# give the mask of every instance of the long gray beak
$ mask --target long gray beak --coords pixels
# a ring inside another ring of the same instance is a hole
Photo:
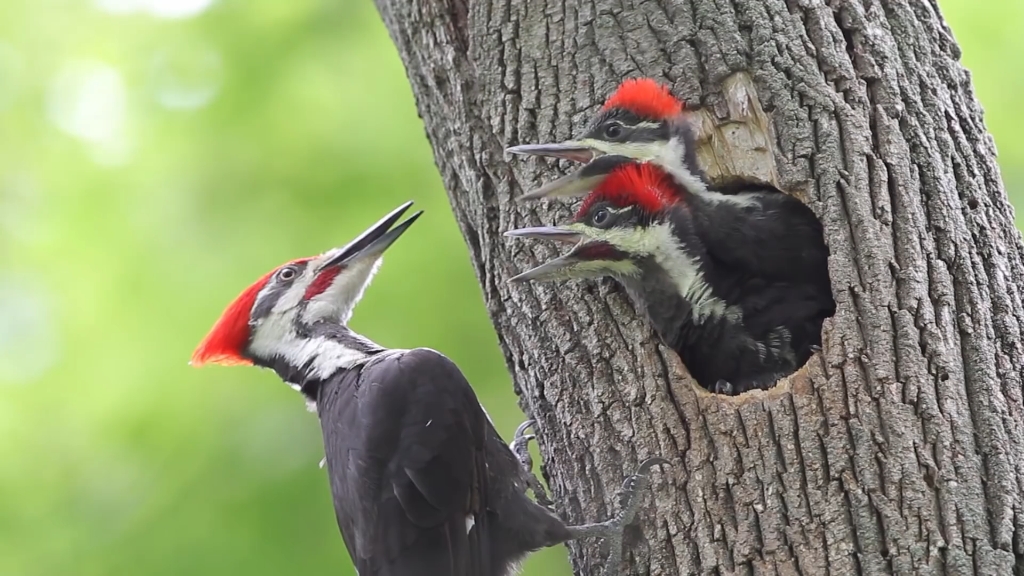
[[[322,269],[338,265],[345,265],[357,260],[369,257],[378,257],[386,251],[422,214],[422,210],[415,213],[403,222],[394,227],[394,225],[414,203],[410,201],[401,205],[365,231],[357,238],[341,249],[321,266]]]
[[[512,283],[532,281],[552,281],[569,279],[575,276],[571,273],[583,260],[570,253],[558,257],[509,279],[508,282]]]
[[[583,176],[581,170],[572,174],[559,178],[521,196],[516,200],[523,201],[530,201],[543,198],[574,197],[586,196],[604,179],[605,175]]]
[[[572,161],[583,163],[589,162],[597,156],[599,152],[588,146],[576,141],[568,141],[561,143],[520,145],[507,148],[506,152],[519,155],[532,155],[566,159]]]
[[[558,227],[531,227],[507,231],[503,234],[508,237],[538,239],[549,240],[568,243],[577,243],[582,239],[582,235],[578,232],[564,228]]]
[[[636,161],[626,156],[602,154],[596,157],[574,173],[555,180],[518,198],[521,202],[543,198],[585,196],[595,189],[604,179],[608,175],[621,165]]]
[[[584,237],[579,232],[561,227],[529,227],[505,232],[505,236],[511,237],[548,240],[565,243],[577,243],[576,247],[568,254],[558,257],[509,279],[509,282],[542,281],[562,280],[572,277],[571,271],[583,260],[575,255],[576,251],[584,242]]]
[[[576,234],[579,241],[567,254],[560,256],[511,278],[508,282],[549,281],[600,277],[608,275],[611,270],[609,266],[610,262],[627,260],[629,256],[604,241],[587,239],[584,234]],[[569,231],[552,228],[528,228],[511,231],[516,234],[505,234],[523,237],[552,239],[562,241],[570,241]]]

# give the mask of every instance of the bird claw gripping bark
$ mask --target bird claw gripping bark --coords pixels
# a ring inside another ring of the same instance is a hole
[[[538,504],[550,508],[554,505],[549,498],[546,490],[533,471],[533,461],[529,449],[529,442],[536,438],[535,434],[526,434],[526,431],[535,425],[535,421],[531,419],[522,423],[517,429],[510,447],[511,450],[521,465],[524,480],[532,491]]]
[[[524,422],[516,429],[512,443],[510,444],[510,448],[517,458],[523,468],[532,474],[533,462],[529,450],[529,442],[535,438],[535,434],[526,434],[526,431],[535,425],[535,421],[531,419]]]
[[[662,466],[670,463],[663,458],[655,457],[648,459],[641,463],[636,472],[625,479],[618,495],[620,512],[613,518],[606,522],[568,527],[574,538],[597,536],[605,539],[609,547],[609,555],[605,563],[606,569],[603,576],[616,576],[620,574],[623,552],[623,543],[625,528],[630,525],[635,518],[640,506],[641,500],[639,493],[647,487],[649,483],[648,472],[655,466]]]

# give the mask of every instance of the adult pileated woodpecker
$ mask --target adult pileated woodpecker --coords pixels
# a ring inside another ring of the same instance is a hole
[[[599,536],[611,540],[611,574],[619,570],[623,529],[636,513],[639,499],[634,498],[651,466],[665,462],[659,458],[648,460],[623,485],[622,511],[616,518],[601,524],[568,526],[552,513],[527,497],[527,487],[540,484],[525,465],[530,465],[524,426],[519,428],[512,449],[502,441],[458,367],[440,353],[428,349],[388,350],[351,331],[345,324],[380,263],[383,252],[417,219],[421,212],[396,225],[412,202],[396,209],[349,244],[319,256],[291,261],[262,277],[233,301],[195,352],[191,364],[255,365],[275,370],[283,380],[301,392],[319,415],[336,516],[346,546],[360,576],[504,576],[529,552],[584,536]]]
[[[708,227],[703,237],[709,249],[724,261],[760,275],[783,281],[828,281],[827,264],[828,250],[824,242],[821,223],[806,204],[768,184],[739,180],[717,186],[709,184],[696,159],[696,139],[692,116],[666,87],[649,78],[627,79],[608,98],[582,138],[555,144],[523,145],[508,148],[511,153],[556,157],[589,163],[575,173],[555,180],[521,197],[525,200],[553,197],[584,196],[594,189],[614,168],[630,160],[655,163],[670,175],[679,187],[702,199],[716,225]]]
[[[815,269],[802,278],[781,278],[779,273],[761,273],[756,266],[742,266],[743,256],[728,253],[746,248],[740,241],[732,245],[710,241],[720,229],[753,225],[747,220],[722,222],[720,204],[682,188],[656,164],[627,162],[615,167],[586,198],[571,224],[563,226],[519,229],[505,233],[511,236],[550,239],[578,243],[570,252],[513,278],[519,281],[611,276],[620,281],[649,315],[661,338],[678,353],[694,378],[706,389],[733,395],[754,388],[766,388],[801,367],[820,344],[822,322],[835,311],[823,253]],[[770,245],[775,239],[767,236],[760,241]]]

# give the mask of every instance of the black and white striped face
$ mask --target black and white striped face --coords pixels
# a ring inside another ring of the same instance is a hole
[[[298,284],[308,284],[311,280],[309,275],[311,258],[292,262],[281,267],[274,272],[263,289],[259,292],[251,313],[250,321],[251,325],[259,325],[283,302],[289,302],[295,298],[291,296],[286,297],[291,290]]]
[[[602,113],[595,119],[578,143],[595,151],[595,155],[622,156],[641,162],[651,162],[658,165],[670,173],[679,184],[696,193],[705,188],[696,155],[696,139],[695,128],[688,117],[681,116],[663,120],[645,119],[626,109],[614,108]]]
[[[568,253],[541,264],[514,277],[511,281],[556,281],[605,277],[614,278],[635,291],[650,303],[673,293],[689,307],[693,319],[698,322],[726,315],[735,318],[738,313],[712,292],[703,263],[706,256],[702,242],[696,234],[690,211],[679,204],[657,212],[649,212],[639,205],[619,206],[612,202],[594,202],[571,223],[555,227],[526,228],[507,232],[509,236],[552,240],[577,243]],[[655,285],[651,285],[652,279],[660,281]]]
[[[554,144],[522,145],[509,148],[509,153],[560,158],[587,163],[582,169],[551,182],[520,197],[521,200],[534,200],[539,198],[585,196],[599,186],[604,177],[624,161],[650,162],[663,168],[681,185],[695,193],[700,193],[706,189],[696,156],[695,132],[690,119],[683,115],[660,120],[643,117],[623,108],[613,108],[599,113],[581,138]]]
[[[707,184],[703,179],[705,175],[697,163],[696,131],[689,117],[681,116],[664,120],[644,119],[627,110],[612,109],[600,114],[593,122],[585,135],[579,141],[580,145],[588,148],[603,156],[621,156],[640,162],[649,162],[663,168],[684,188],[694,194],[701,195],[707,193]]]
[[[594,119],[580,141],[605,154],[614,154],[639,159],[652,159],[638,157],[638,155],[649,156],[651,149],[665,145],[672,137],[669,120],[652,120],[643,118],[630,111],[618,107],[603,112]]]
[[[593,278],[608,276],[621,280],[636,278],[642,275],[644,265],[666,261],[681,248],[672,223],[662,218],[652,218],[633,208],[620,208],[598,204],[583,219],[558,227],[527,228],[506,232],[509,236],[552,240],[576,243],[569,252],[514,277],[511,281],[554,281]]]
[[[325,376],[359,356],[362,352],[350,349],[314,328],[321,324],[345,326],[349,320],[355,307],[380,266],[384,252],[421,214],[416,214],[392,229],[411,202],[390,214],[347,245],[310,259],[296,260],[277,269],[258,293],[250,315],[250,337],[246,352],[248,356],[264,364],[283,359],[293,367],[310,367],[305,371],[315,376]]]
[[[294,367],[311,366],[310,374],[325,376],[356,357],[326,338],[316,337],[312,328],[319,323],[345,325],[381,263],[381,256],[363,258],[347,263],[332,263],[342,248],[306,261],[297,261],[284,265],[275,272],[257,297],[250,320],[251,337],[246,354],[258,362],[266,364],[282,359]]]
[[[613,233],[623,230],[633,230],[648,227],[658,216],[645,211],[637,205],[618,206],[611,201],[600,201],[590,205],[583,213],[577,215],[574,223],[569,226],[585,227],[593,230],[593,234],[600,234],[600,231],[609,231]]]
[[[613,108],[599,114],[587,129],[581,138],[560,143],[519,145],[508,148],[507,153],[544,156],[586,163],[604,155],[615,155],[641,161],[654,161],[664,155],[666,146],[675,139],[674,129],[679,129],[684,125],[674,120],[657,120],[645,119],[630,111],[619,108]],[[678,152],[681,157],[684,151],[681,147]]]
[[[314,393],[303,387],[310,383],[321,381],[343,368],[351,367],[366,358],[370,351],[380,348],[345,327],[354,308],[380,265],[383,253],[423,212],[418,212],[399,224],[399,220],[412,203],[408,202],[392,212],[347,245],[316,257],[299,259],[286,263],[258,279],[232,301],[193,353],[190,363],[196,366],[207,364],[234,365],[255,365],[274,369],[285,381],[301,390],[312,400]]]
[[[381,263],[381,258],[367,258],[347,264],[331,264],[330,260],[342,249],[336,249],[315,258],[295,261],[277,269],[263,289],[259,292],[250,317],[250,324],[256,333],[263,324],[287,317],[304,324],[311,324],[321,321],[328,321],[344,325],[350,319],[352,312]]]
[[[585,207],[570,224],[554,227],[525,228],[506,232],[507,236],[552,240],[576,244],[570,252],[514,277],[512,281],[552,281],[610,276],[621,280],[641,275],[641,263],[676,245],[671,224],[666,219],[666,211],[650,212],[637,205],[618,205],[612,201],[598,201]]]

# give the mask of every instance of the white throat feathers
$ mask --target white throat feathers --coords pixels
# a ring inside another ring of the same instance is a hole
[[[308,289],[322,272],[317,262],[329,258],[329,253],[312,262],[286,292],[281,294],[268,314],[258,320],[251,326],[252,334],[247,350],[250,355],[267,362],[281,361],[306,380],[323,380],[340,370],[350,369],[366,361],[371,355],[366,351],[379,347],[364,338],[349,331],[345,327],[355,307],[381,264],[380,258],[357,261],[341,270],[325,289],[307,300],[306,295]],[[329,330],[313,330],[313,326],[318,324],[342,327],[336,335]],[[266,290],[257,297],[257,307],[262,299],[270,297]],[[293,388],[300,389],[305,382],[288,382]],[[315,411],[315,402],[309,399],[310,408]]]

